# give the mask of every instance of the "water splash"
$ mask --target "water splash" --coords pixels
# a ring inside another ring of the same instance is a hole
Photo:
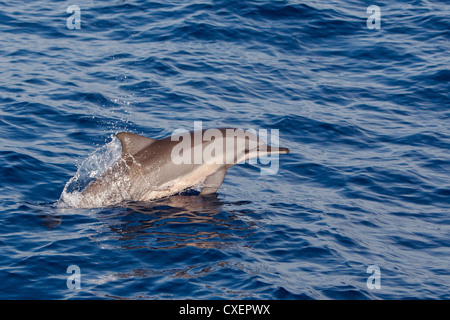
[[[78,167],[76,174],[67,182],[57,203],[57,206],[61,208],[74,207],[78,207],[82,199],[81,192],[93,181],[102,175],[109,168],[120,159],[121,153],[121,142],[112,134],[112,140],[108,143],[98,148],[92,153]]]

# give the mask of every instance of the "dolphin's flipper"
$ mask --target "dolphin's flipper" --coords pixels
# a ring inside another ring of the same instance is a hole
[[[201,190],[200,195],[207,195],[215,193],[220,187],[226,174],[227,170],[226,168],[222,168],[220,169],[214,173],[206,177],[202,191]]]
[[[155,139],[148,138],[135,134],[127,132],[121,132],[115,135],[120,141],[122,145],[122,157],[125,158],[128,156],[131,156],[149,146],[157,140]]]

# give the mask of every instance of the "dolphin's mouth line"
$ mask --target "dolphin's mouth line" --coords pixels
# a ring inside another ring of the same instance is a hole
[[[256,151],[258,152],[262,151],[267,153],[268,154],[286,154],[290,153],[290,150],[288,148],[282,147],[272,147],[266,146],[266,147],[262,149],[259,146],[255,148],[248,151],[248,153]]]

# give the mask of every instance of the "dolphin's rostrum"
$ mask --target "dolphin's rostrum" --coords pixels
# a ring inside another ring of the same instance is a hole
[[[82,191],[78,207],[99,207],[118,204],[124,201],[148,201],[172,195],[204,183],[200,195],[207,195],[216,192],[221,185],[228,169],[238,163],[263,156],[272,156],[289,153],[289,149],[269,146],[253,132],[230,128],[222,128],[196,131],[185,131],[159,140],[147,138],[139,135],[127,132],[120,132],[115,136],[120,140],[122,147],[122,154],[120,159],[97,179],[92,182]]]

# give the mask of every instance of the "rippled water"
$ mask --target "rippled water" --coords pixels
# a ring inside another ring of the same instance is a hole
[[[381,11],[381,29],[367,29],[367,2],[359,1],[100,1],[12,1],[0,1],[0,211],[0,299],[63,299],[78,298],[235,299],[449,299],[450,271],[450,158],[449,65],[450,7],[446,1],[377,1]],[[192,129],[193,122],[202,120],[204,126],[279,129],[280,143],[292,152],[280,158],[280,170],[274,175],[260,175],[257,167],[245,164],[230,169],[216,197],[201,198],[196,190],[149,203],[132,203],[125,206],[94,209],[61,209],[55,206],[66,184],[93,154],[101,155],[96,163],[108,164],[110,154],[102,151],[118,131],[128,131],[154,138],[163,138],[178,128]],[[74,4],[80,7],[81,29],[67,28],[67,6]],[[67,268],[73,264],[81,268],[80,290],[67,288]],[[368,289],[368,266],[379,266],[381,289]]]

